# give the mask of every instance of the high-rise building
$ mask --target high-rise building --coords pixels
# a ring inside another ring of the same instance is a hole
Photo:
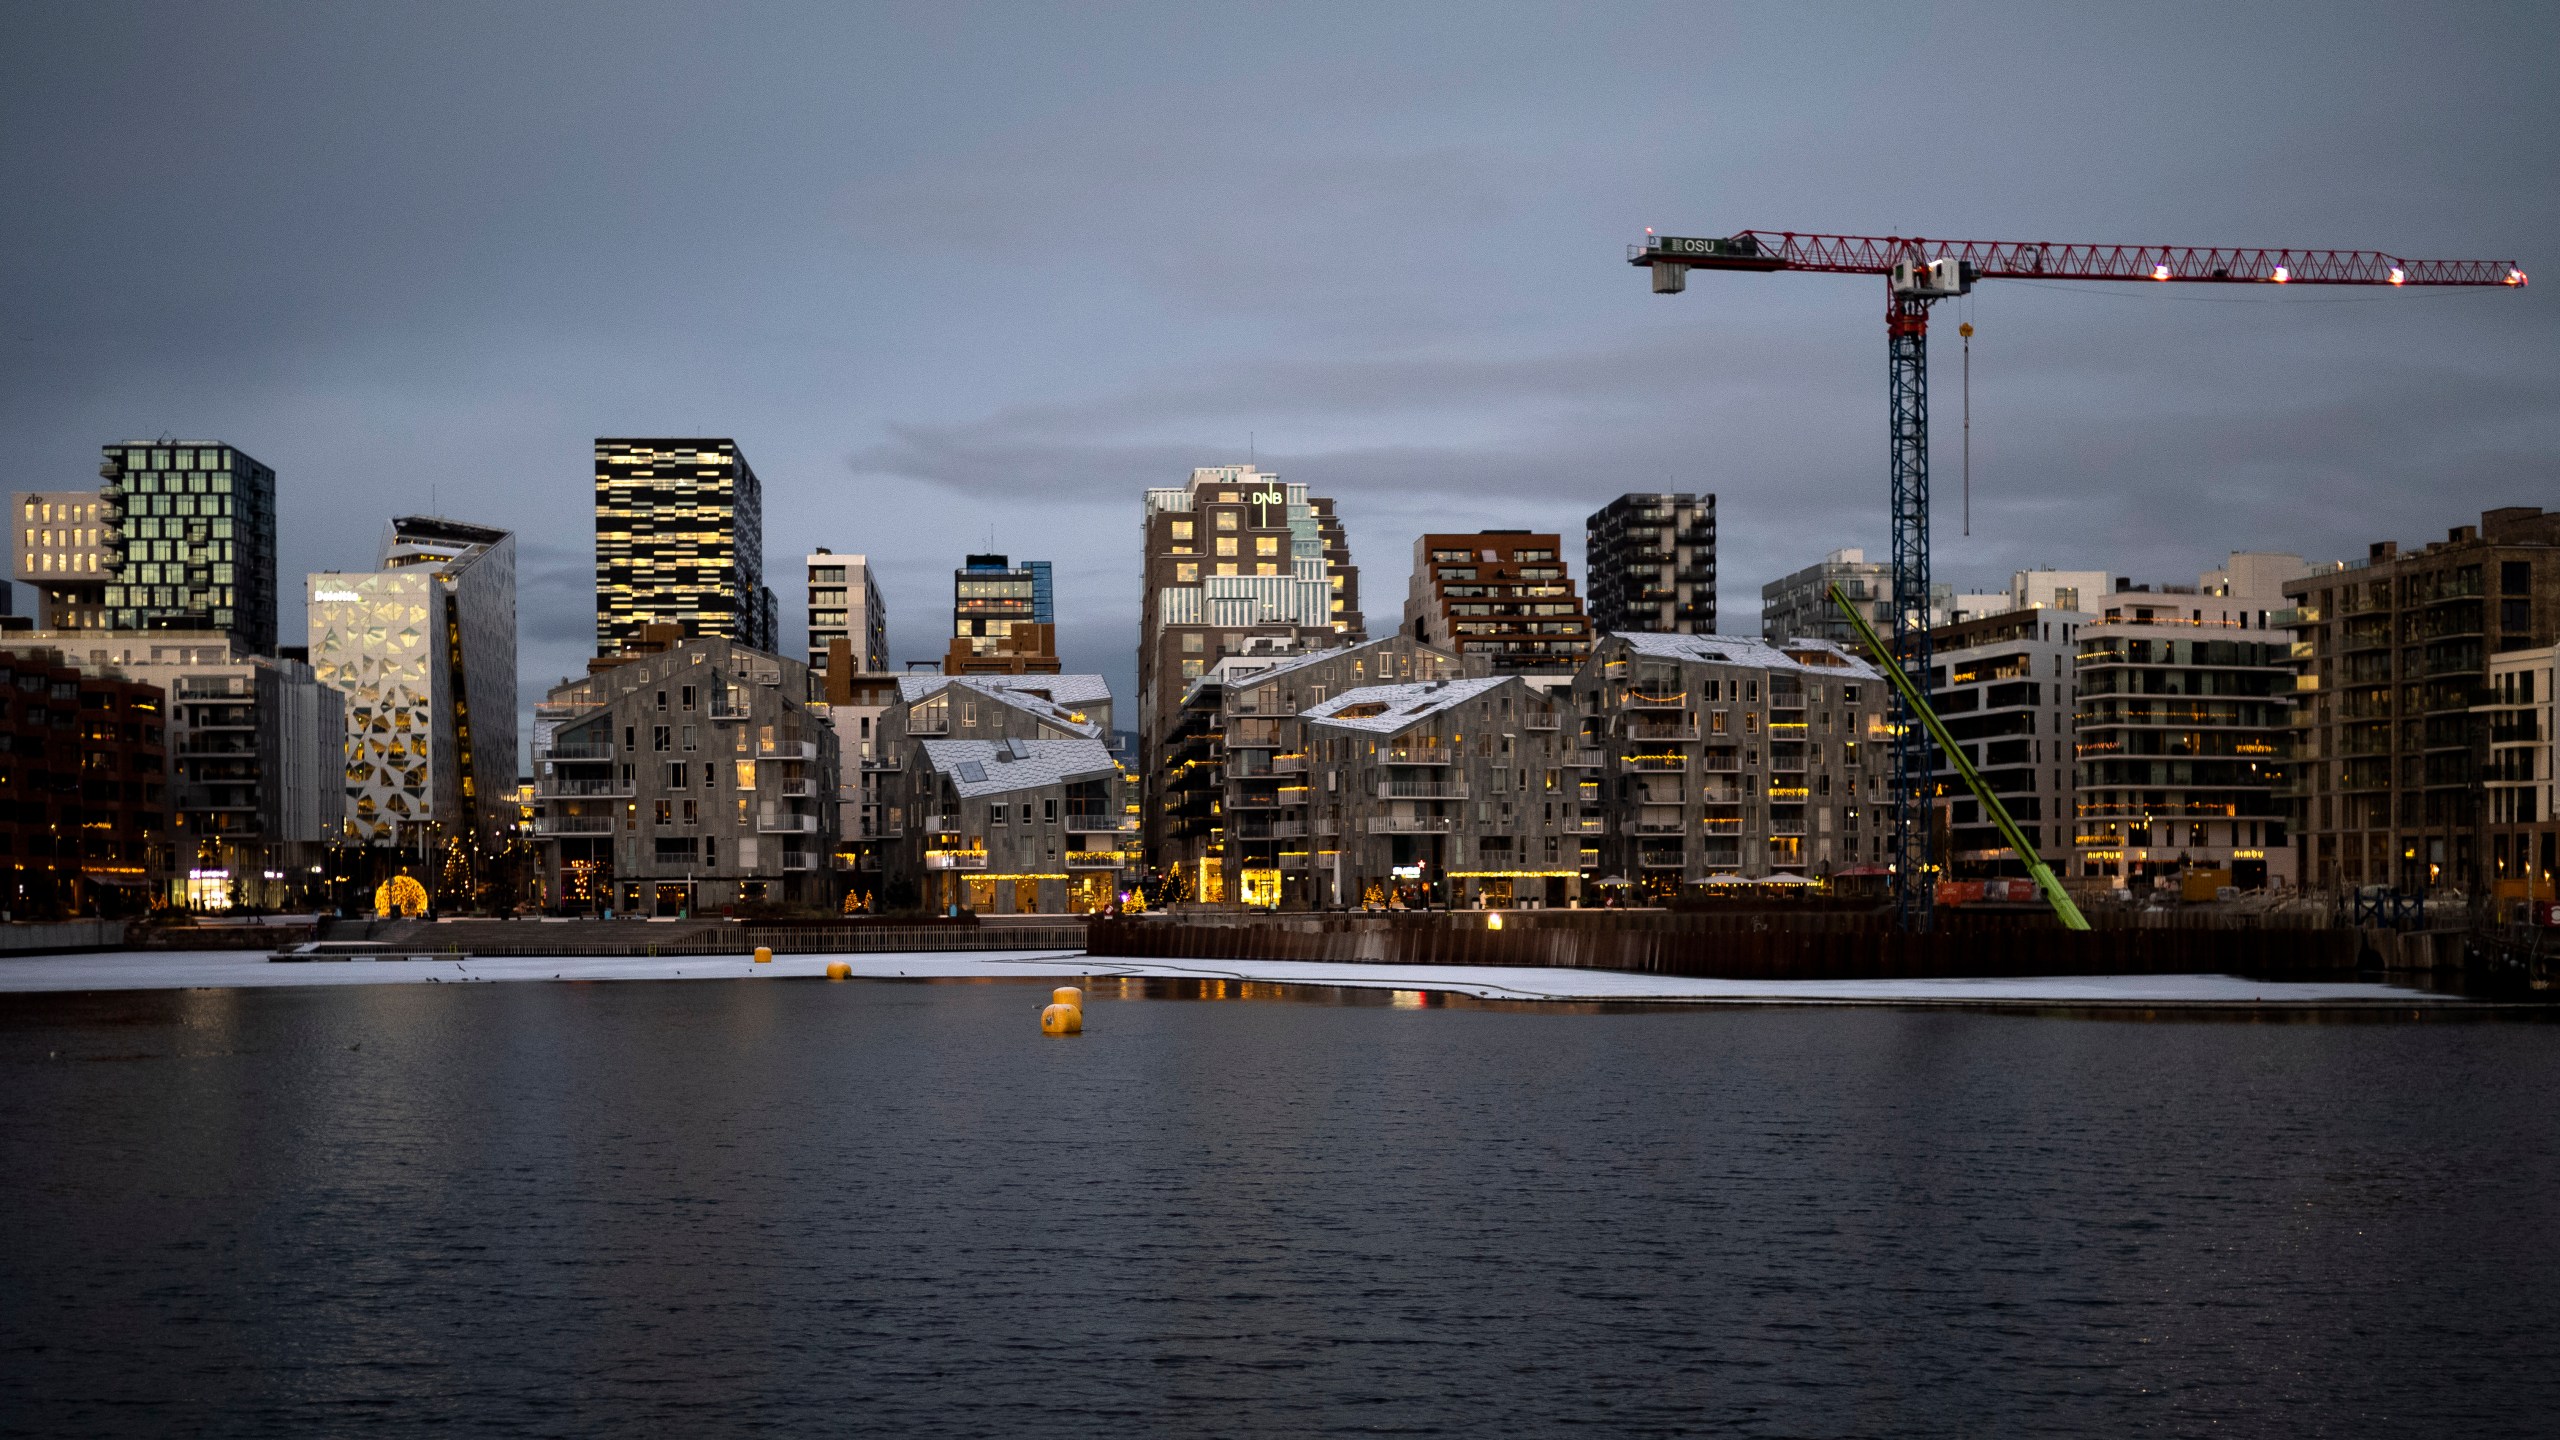
[[[15,579],[36,588],[40,601],[32,622],[47,629],[103,629],[104,591],[114,572],[106,544],[106,528],[99,491],[20,492],[16,497],[12,542]]]
[[[2287,637],[2271,624],[2284,605],[2286,584],[2306,570],[2299,556],[2236,552],[2192,586],[2138,585],[2121,577],[2076,632],[2074,874],[2113,880],[2118,888],[2151,889],[2189,871],[2227,871],[2227,883],[2246,889],[2291,886],[2297,873],[2287,839],[2286,757],[2293,685]]]
[[[951,657],[1033,653],[1054,654],[1054,643],[1027,651],[1013,640],[1018,631],[1029,632],[1032,626],[1054,626],[1054,609],[1044,618],[1041,603],[1048,598],[1049,567],[1046,562],[1027,562],[1017,567],[1003,554],[972,554],[954,574]]]
[[[832,675],[831,647],[840,641],[845,644],[850,673],[874,673],[889,670],[885,607],[875,578],[863,554],[838,554],[822,547],[805,557],[808,666],[814,671]]]
[[[1626,493],[1586,519],[1586,575],[1591,623],[1600,632],[1714,634],[1717,624],[1716,555],[1716,498],[1713,493]]]
[[[0,706],[0,809],[0,909],[21,920],[130,913],[148,906],[153,878],[164,868],[169,811],[165,765],[167,718],[164,692],[155,685],[84,671],[50,648],[32,646],[0,652],[0,689],[12,702]]]
[[[236,448],[216,441],[125,441],[104,447],[98,496],[103,564],[110,572],[96,611],[102,629],[212,631],[226,632],[248,654],[274,654],[277,621],[275,473]]]
[[[1572,674],[1592,649],[1592,629],[1561,559],[1559,536],[1505,528],[1470,534],[1424,534],[1416,540],[1411,586],[1404,613],[1405,629],[1423,643],[1489,663],[1492,674]]]
[[[510,833],[515,817],[504,798],[518,777],[515,548],[511,532],[434,517],[402,516],[387,525],[375,572],[318,572],[307,578],[309,655],[316,676],[348,697],[342,838],[347,845],[406,850],[460,844],[465,871]]]
[[[2073,843],[2075,672],[2080,630],[2096,618],[2092,613],[2033,604],[1948,623],[1932,630],[1931,704],[1971,763],[2043,859],[2064,861]],[[1944,859],[1958,878],[2025,875],[2023,858],[2015,854],[1943,752],[1932,746],[1940,808],[1947,812],[1951,848]],[[2086,592],[2093,603],[2107,589],[2103,581]],[[2035,593],[2051,596],[2054,588],[2046,584]],[[2064,587],[2076,600],[2078,587]]]
[[[2283,585],[2289,605],[2275,622],[2295,637],[2298,845],[2305,884],[2325,889],[2386,885],[2411,894],[2448,886],[2479,895],[2496,856],[2482,845],[2482,773],[2493,754],[2488,715],[2477,710],[2495,656],[2560,640],[2560,515],[2531,506],[2486,511],[2478,524],[2452,527],[2446,540],[2404,552],[2394,540],[2375,543],[2364,561],[2322,568]]]
[[[1836,582],[1882,636],[1892,635],[1892,579],[1890,563],[1867,560],[1861,548],[1846,548],[1830,552],[1822,561],[1762,586],[1762,637],[1770,644],[1783,644],[1796,638],[1819,639],[1855,648],[1859,643],[1853,627],[1829,598],[1829,589]],[[1930,625],[1943,624],[2009,608],[1998,595],[1967,596],[1961,603],[1950,585],[1932,585]]]
[[[734,440],[723,438],[599,438],[595,444],[597,654],[610,656],[639,641],[645,625],[672,622],[687,636],[716,636],[767,652],[775,649],[776,600],[764,579],[761,484]]]
[[[1148,489],[1143,510],[1144,582],[1138,670],[1139,761],[1145,778],[1149,845],[1160,841],[1166,737],[1180,714],[1188,687],[1223,655],[1242,653],[1254,637],[1268,637],[1305,650],[1366,640],[1354,566],[1330,500],[1308,496],[1307,487],[1246,465],[1197,468],[1184,486]]]

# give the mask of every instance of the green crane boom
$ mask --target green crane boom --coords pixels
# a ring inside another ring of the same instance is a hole
[[[2070,930],[2090,930],[2088,921],[2052,871],[1948,732],[1921,690],[1882,641],[1866,618],[1835,582],[1829,591],[1831,600],[1846,615],[1872,658],[1939,747],[1943,750],[1996,825],[2005,842],[2019,855],[2044,893],[2061,923]]]

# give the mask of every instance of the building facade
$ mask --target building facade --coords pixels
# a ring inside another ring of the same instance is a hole
[[[2482,894],[2494,858],[2483,837],[2482,773],[2490,758],[2487,718],[2479,712],[2494,656],[2560,640],[2560,513],[2511,506],[2485,513],[2478,524],[2453,527],[2444,541],[2406,552],[2395,542],[2377,542],[2363,562],[2321,569],[2285,585],[2297,670],[2298,846],[2307,884],[2330,890],[2387,885],[2408,894],[2448,888]]]
[[[1469,657],[1482,657],[1494,674],[1571,675],[1591,652],[1592,628],[1561,559],[1559,536],[1519,530],[1489,530],[1473,534],[1424,534],[1416,539],[1413,572],[1404,614],[1406,631],[1430,646]]]
[[[310,659],[315,675],[347,696],[347,746],[342,783],[346,801],[340,836],[346,846],[398,850],[462,848],[461,866],[476,873],[515,828],[505,797],[518,778],[515,547],[511,532],[434,517],[403,516],[386,526],[377,571],[314,573],[306,581]]]
[[[94,491],[21,492],[14,497],[13,577],[37,590],[39,604],[30,618],[34,626],[49,629],[93,629],[105,627],[104,593],[115,571],[107,547],[102,497]]]
[[[1164,745],[1192,684],[1223,656],[1243,653],[1253,641],[1274,641],[1302,650],[1365,641],[1356,570],[1330,500],[1308,495],[1306,486],[1247,466],[1196,468],[1185,486],[1150,489],[1145,493],[1142,548],[1144,560],[1136,725],[1141,772],[1152,789],[1164,767]],[[1161,837],[1161,795],[1150,793],[1144,801],[1150,849]]]
[[[685,637],[661,624],[622,654],[591,662],[588,676],[556,686],[535,709],[536,838],[549,905],[562,913],[691,915],[753,905],[835,906],[840,751],[823,692],[801,662],[754,650],[721,637]]]
[[[84,672],[50,649],[33,646],[0,651],[0,910],[17,921],[134,913],[147,905],[167,869],[168,800],[164,696],[156,685]]]
[[[1063,670],[1055,646],[1054,594],[1049,562],[1027,562],[1015,567],[1004,554],[969,555],[963,567],[955,572],[951,641],[942,666],[945,674],[1055,674]]]
[[[1712,493],[1657,492],[1623,494],[1586,519],[1586,577],[1591,625],[1600,632],[1711,634],[1717,629],[1716,498]]]
[[[762,500],[760,482],[735,441],[727,438],[599,438],[595,444],[597,654],[607,657],[641,641],[646,626],[675,623],[686,636],[717,636],[768,654],[776,649],[776,602],[763,573]]]
[[[2498,901],[2552,901],[2560,897],[2554,890],[2555,864],[2560,862],[2560,817],[2555,817],[2555,722],[2560,722],[2560,647],[2548,645],[2493,654],[2480,705],[2475,708],[2486,734],[2487,762],[2483,772],[2489,894]]]
[[[103,628],[127,631],[220,631],[244,654],[275,654],[277,615],[275,473],[235,447],[215,441],[127,441],[105,446],[101,469],[101,540],[112,572],[98,606]]]
[[[1603,865],[1655,899],[1669,898],[1688,886],[1785,874],[1809,878],[1883,867],[1888,862],[1891,715],[1881,674],[1831,642],[1799,640],[1782,647],[1723,637],[1612,633],[1604,638],[1572,688],[1581,731],[1566,762],[1590,785],[1580,817],[1607,816],[1599,846]]]
[[[1005,739],[917,738],[900,773],[905,826],[888,848],[891,884],[902,892],[912,885],[930,908],[990,914],[1087,914],[1112,906],[1136,858],[1122,843],[1131,820],[1125,776],[1102,742],[1091,738]]]
[[[2296,555],[2237,552],[2193,586],[2137,586],[2122,578],[2077,631],[2074,874],[2136,891],[2167,886],[2187,872],[2220,871],[2239,889],[2288,888],[2298,880],[2290,838],[2287,771],[2293,689],[2289,637],[2273,626],[2285,604],[2284,586],[2307,568]]]
[[[1339,891],[1330,879],[1339,856],[1338,834],[1317,834],[1313,812],[1322,782],[1314,778],[1302,712],[1350,690],[1385,683],[1422,684],[1461,677],[1465,668],[1458,657],[1398,634],[1355,645],[1296,651],[1276,642],[1258,642],[1244,654],[1227,657],[1194,682],[1164,748],[1165,768],[1155,786],[1164,797],[1161,848],[1148,851],[1147,862],[1158,874],[1176,873],[1186,898],[1302,909],[1323,906]]]
[[[822,547],[805,558],[806,592],[807,663],[812,670],[827,674],[848,665],[853,673],[878,673],[890,669],[885,607],[875,578],[863,554],[837,554]],[[841,667],[831,656],[840,641],[847,657]]]
[[[2037,603],[1933,629],[1930,701],[1946,729],[2043,859],[2068,865],[2074,840],[2076,668],[2080,630],[2096,617],[2088,612],[2051,609]],[[2026,862],[2006,842],[1951,762],[1933,747],[1938,759],[1935,788],[1948,830],[1944,861],[1951,879],[2024,875]]]

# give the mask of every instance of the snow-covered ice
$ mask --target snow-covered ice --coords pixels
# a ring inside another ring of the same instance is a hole
[[[0,992],[524,981],[821,978],[830,962],[846,962],[855,978],[1067,979],[1078,976],[1174,978],[1453,993],[1494,1000],[1755,1004],[1919,1004],[2116,1007],[2221,1005],[2245,1006],[2463,1005],[2456,997],[2376,984],[2264,982],[2224,975],[1769,981],[1682,978],[1596,970],[1346,964],[1325,962],[1116,959],[1055,950],[779,956],[760,966],[745,955],[579,958],[499,957],[417,960],[272,963],[260,951],[138,952],[0,958]]]

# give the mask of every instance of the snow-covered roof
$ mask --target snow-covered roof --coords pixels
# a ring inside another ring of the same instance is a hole
[[[1101,741],[1092,739],[1008,741],[926,739],[922,743],[928,768],[951,777],[959,796],[972,798],[1117,775],[1117,765]]]
[[[1719,635],[1690,635],[1632,632],[1614,632],[1603,639],[1623,640],[1637,656],[1820,674],[1838,673],[1857,678],[1881,680],[1882,676],[1872,666],[1833,641],[1809,638],[1790,640],[1782,647],[1755,640]],[[1798,655],[1824,657],[1817,659],[1798,659]]]
[[[1091,681],[1101,686],[1100,676],[900,676],[902,700],[911,703],[958,686],[1028,713],[1043,722],[1076,734],[1099,738],[1103,732],[1098,721],[1077,718],[1070,706],[1109,698],[1108,686],[1102,686],[1099,695],[1076,701],[1062,695],[1052,700],[1023,687],[993,684],[986,682],[1021,679]],[[1074,693],[1082,694],[1087,687],[1078,685]]]
[[[1415,682],[1355,688],[1303,711],[1303,718],[1334,726],[1382,734],[1393,734],[1509,682],[1512,677],[1483,677],[1432,682]],[[1346,717],[1345,711],[1365,712]]]
[[[1389,635],[1357,644],[1275,656],[1250,653],[1226,656],[1196,679],[1186,691],[1186,702],[1196,700],[1204,689],[1217,685],[1243,689],[1255,687],[1315,663],[1347,657],[1385,645],[1400,637]]]
[[[955,676],[933,673],[905,672],[898,676],[901,700],[909,704],[926,698],[951,684],[965,684],[986,692],[1005,691],[1032,692],[1066,708],[1108,702],[1112,697],[1107,681],[1099,674],[988,674]]]

